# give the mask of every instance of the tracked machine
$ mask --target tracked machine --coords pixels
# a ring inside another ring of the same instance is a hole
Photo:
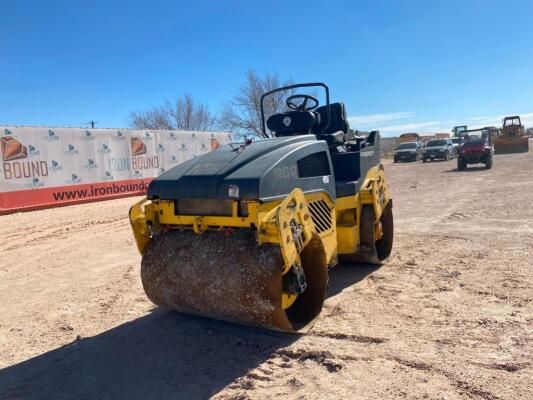
[[[502,128],[499,135],[494,139],[495,154],[503,154],[527,152],[529,151],[529,139],[518,115],[503,118]]]
[[[138,249],[142,255],[141,276],[144,290],[151,301],[166,309],[288,332],[306,332],[320,313],[328,286],[328,269],[340,262],[380,264],[390,255],[393,241],[392,201],[387,187],[379,150],[379,132],[374,131],[365,136],[353,136],[349,128],[343,103],[330,103],[328,87],[322,82],[287,86],[264,94],[261,99],[262,128],[267,139],[224,145],[209,153],[180,164],[152,181],[146,197],[130,209],[130,219]],[[285,98],[288,111],[272,115],[265,121],[265,111],[281,93],[295,93],[307,88],[324,90],[325,104],[319,107],[318,99],[308,94],[295,94]]]

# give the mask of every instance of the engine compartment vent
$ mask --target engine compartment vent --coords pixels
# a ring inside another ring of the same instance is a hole
[[[327,204],[324,200],[317,200],[309,203],[309,208],[311,215],[311,217],[316,227],[318,234],[328,230],[332,228],[332,212],[329,208]]]

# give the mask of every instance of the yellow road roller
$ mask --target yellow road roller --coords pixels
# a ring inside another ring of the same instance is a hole
[[[328,270],[339,263],[380,264],[390,255],[393,243],[393,221],[392,200],[387,187],[383,165],[380,161],[380,137],[378,131],[355,135],[349,127],[343,102],[330,103],[329,88],[323,83],[305,83],[278,88],[261,96],[262,139],[224,145],[211,152],[183,163],[165,172],[151,182],[146,198],[134,205],[129,215],[137,246],[142,255],[141,270],[142,284],[149,299],[158,306],[180,312],[288,332],[306,332],[320,314],[328,287]],[[288,111],[265,117],[272,104],[282,98]],[[314,95],[317,89],[323,92],[323,106]]]

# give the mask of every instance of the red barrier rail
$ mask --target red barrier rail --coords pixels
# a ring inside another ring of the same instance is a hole
[[[15,212],[36,210],[54,207],[120,198],[125,197],[145,194],[152,178],[146,178],[144,179],[135,179],[118,181],[73,185],[49,188],[41,188],[7,192],[0,192],[0,215],[10,214]]]

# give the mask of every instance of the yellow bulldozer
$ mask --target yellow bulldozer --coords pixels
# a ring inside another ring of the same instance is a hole
[[[330,103],[328,86],[322,83],[308,83],[281,87],[261,96],[262,139],[224,145],[209,153],[182,163],[153,180],[148,189],[147,197],[133,206],[129,215],[137,246],[142,255],[141,276],[144,290],[151,301],[165,309],[288,332],[307,331],[321,311],[328,286],[328,270],[340,262],[380,264],[390,255],[393,242],[393,221],[392,204],[379,151],[380,137],[378,131],[356,136],[350,131],[343,103]],[[295,94],[284,98],[288,111],[264,117],[270,96],[279,96],[280,91],[292,93],[317,87],[325,92],[325,104],[319,107],[319,99],[308,94]]]
[[[502,128],[498,136],[494,140],[495,154],[503,154],[527,152],[529,151],[529,139],[522,124],[519,116],[510,116],[503,119]]]

